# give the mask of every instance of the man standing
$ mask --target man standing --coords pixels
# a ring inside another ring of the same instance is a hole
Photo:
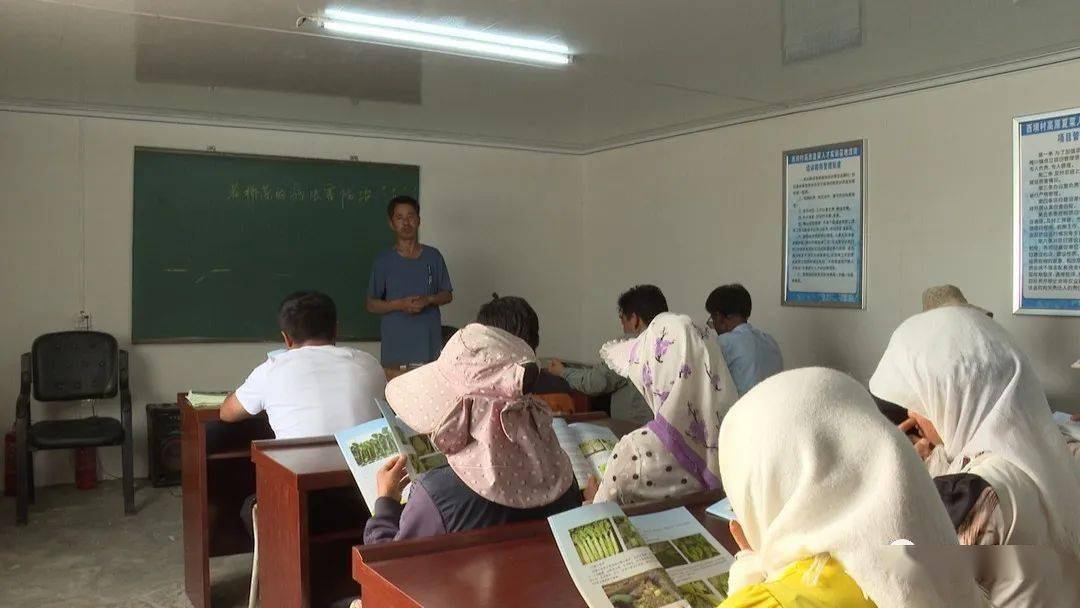
[[[611,393],[611,417],[644,425],[653,420],[654,413],[631,381],[617,374],[602,362],[592,367],[580,369],[567,367],[557,358],[549,363],[548,372],[565,379],[572,388],[587,395],[593,396]],[[617,301],[619,320],[626,338],[636,337],[647,328],[655,316],[669,310],[666,298],[658,287],[651,285],[638,285],[623,293]]]
[[[440,307],[452,301],[452,286],[444,259],[436,248],[420,244],[418,237],[420,220],[418,200],[403,195],[392,198],[387,208],[389,224],[396,237],[395,247],[380,254],[375,260],[368,287],[366,310],[373,314],[381,315],[381,363],[383,367],[394,367],[414,363],[425,363],[435,360],[441,351],[442,344]]]
[[[771,336],[748,323],[752,308],[751,295],[740,283],[721,286],[712,291],[706,301],[705,307],[710,317],[709,326],[715,329],[727,365],[740,395],[744,395],[759,382],[783,370],[783,360],[778,344]]]

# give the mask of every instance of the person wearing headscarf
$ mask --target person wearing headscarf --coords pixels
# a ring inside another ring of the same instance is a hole
[[[720,487],[716,458],[716,438],[723,417],[738,395],[718,345],[687,316],[670,313],[658,314],[639,336],[631,340],[608,343],[601,350],[601,357],[612,370],[629,379],[644,397],[655,418],[644,426],[627,434],[616,445],[594,496],[593,501],[615,501],[626,504],[667,498]]]
[[[968,307],[981,312],[992,319],[994,314],[981,307],[970,304],[959,288],[953,285],[946,284],[928,288],[923,293],[922,299],[924,312],[946,306],[957,306]],[[1066,441],[1067,446],[1075,462],[1080,466],[1080,425],[1074,424],[1080,421],[1080,413],[1072,417],[1070,421],[1058,423],[1060,430]],[[898,408],[901,416],[906,418],[906,413],[895,405],[879,399],[878,404],[884,414],[893,419]]]
[[[956,536],[931,480],[903,434],[880,415],[865,388],[844,373],[822,368],[806,368],[779,373],[754,387],[731,408],[720,427],[717,459],[721,477],[737,521],[731,528],[741,549],[730,572],[729,595],[720,608],[791,608],[809,606],[837,608],[975,608],[986,604],[965,561],[948,552],[959,548]],[[914,549],[930,550],[923,555],[949,557],[924,559],[915,558]],[[916,547],[890,546],[899,542]]]
[[[457,332],[445,346],[437,360],[390,380],[386,390],[387,401],[398,417],[416,432],[429,435],[432,444],[445,455],[449,466],[429,470],[412,479],[412,489],[404,507],[400,504],[401,492],[407,480],[403,456],[391,460],[378,474],[379,497],[364,532],[365,545],[543,518],[581,505],[581,499],[568,458],[553,433],[551,412],[541,400],[526,393],[540,372],[531,346],[503,330],[474,323]]]
[[[929,287],[922,293],[922,309],[924,312],[938,308],[948,306],[960,306],[973,308],[992,318],[994,314],[987,310],[970,303],[960,289],[954,285],[948,284]]]
[[[948,476],[941,482],[946,498],[963,499],[949,504],[965,544],[1016,544],[1052,546],[1064,553],[1080,559],[1080,471],[1072,462],[1062,432],[1054,422],[1041,384],[1029,360],[1000,325],[974,310],[962,307],[945,307],[917,315],[904,322],[894,333],[869,385],[873,394],[907,409],[921,432],[920,447],[933,476]]]

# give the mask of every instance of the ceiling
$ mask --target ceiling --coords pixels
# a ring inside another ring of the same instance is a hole
[[[1080,49],[1080,2],[1067,0],[299,0],[157,0],[0,0],[0,105],[171,117],[181,120],[235,122],[582,153],[698,128],[796,110],[810,105],[1032,59],[1050,62]],[[367,44],[295,28],[300,13],[316,14],[331,5],[564,41],[576,52],[575,62],[564,68],[539,68]],[[808,48],[824,54],[797,59]]]

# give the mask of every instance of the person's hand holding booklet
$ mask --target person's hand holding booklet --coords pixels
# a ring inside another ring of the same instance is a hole
[[[335,437],[368,508],[373,513],[376,499],[384,495],[400,499],[408,482],[424,472],[447,465],[446,457],[435,448],[427,436],[415,432],[396,416],[385,401],[376,398],[376,403],[383,417],[335,433]]]
[[[579,488],[583,490],[587,489],[590,475],[598,479],[602,477],[611,453],[618,440],[614,433],[607,427],[586,423],[578,423],[568,424],[562,417],[555,417],[552,426],[559,444],[569,457]]]

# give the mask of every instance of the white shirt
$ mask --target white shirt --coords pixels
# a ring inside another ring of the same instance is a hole
[[[306,346],[268,355],[268,360],[256,367],[235,394],[244,409],[253,415],[265,410],[276,437],[280,439],[327,435],[380,417],[374,398],[384,398],[385,372],[373,356],[353,348],[325,345],[321,346]]]

